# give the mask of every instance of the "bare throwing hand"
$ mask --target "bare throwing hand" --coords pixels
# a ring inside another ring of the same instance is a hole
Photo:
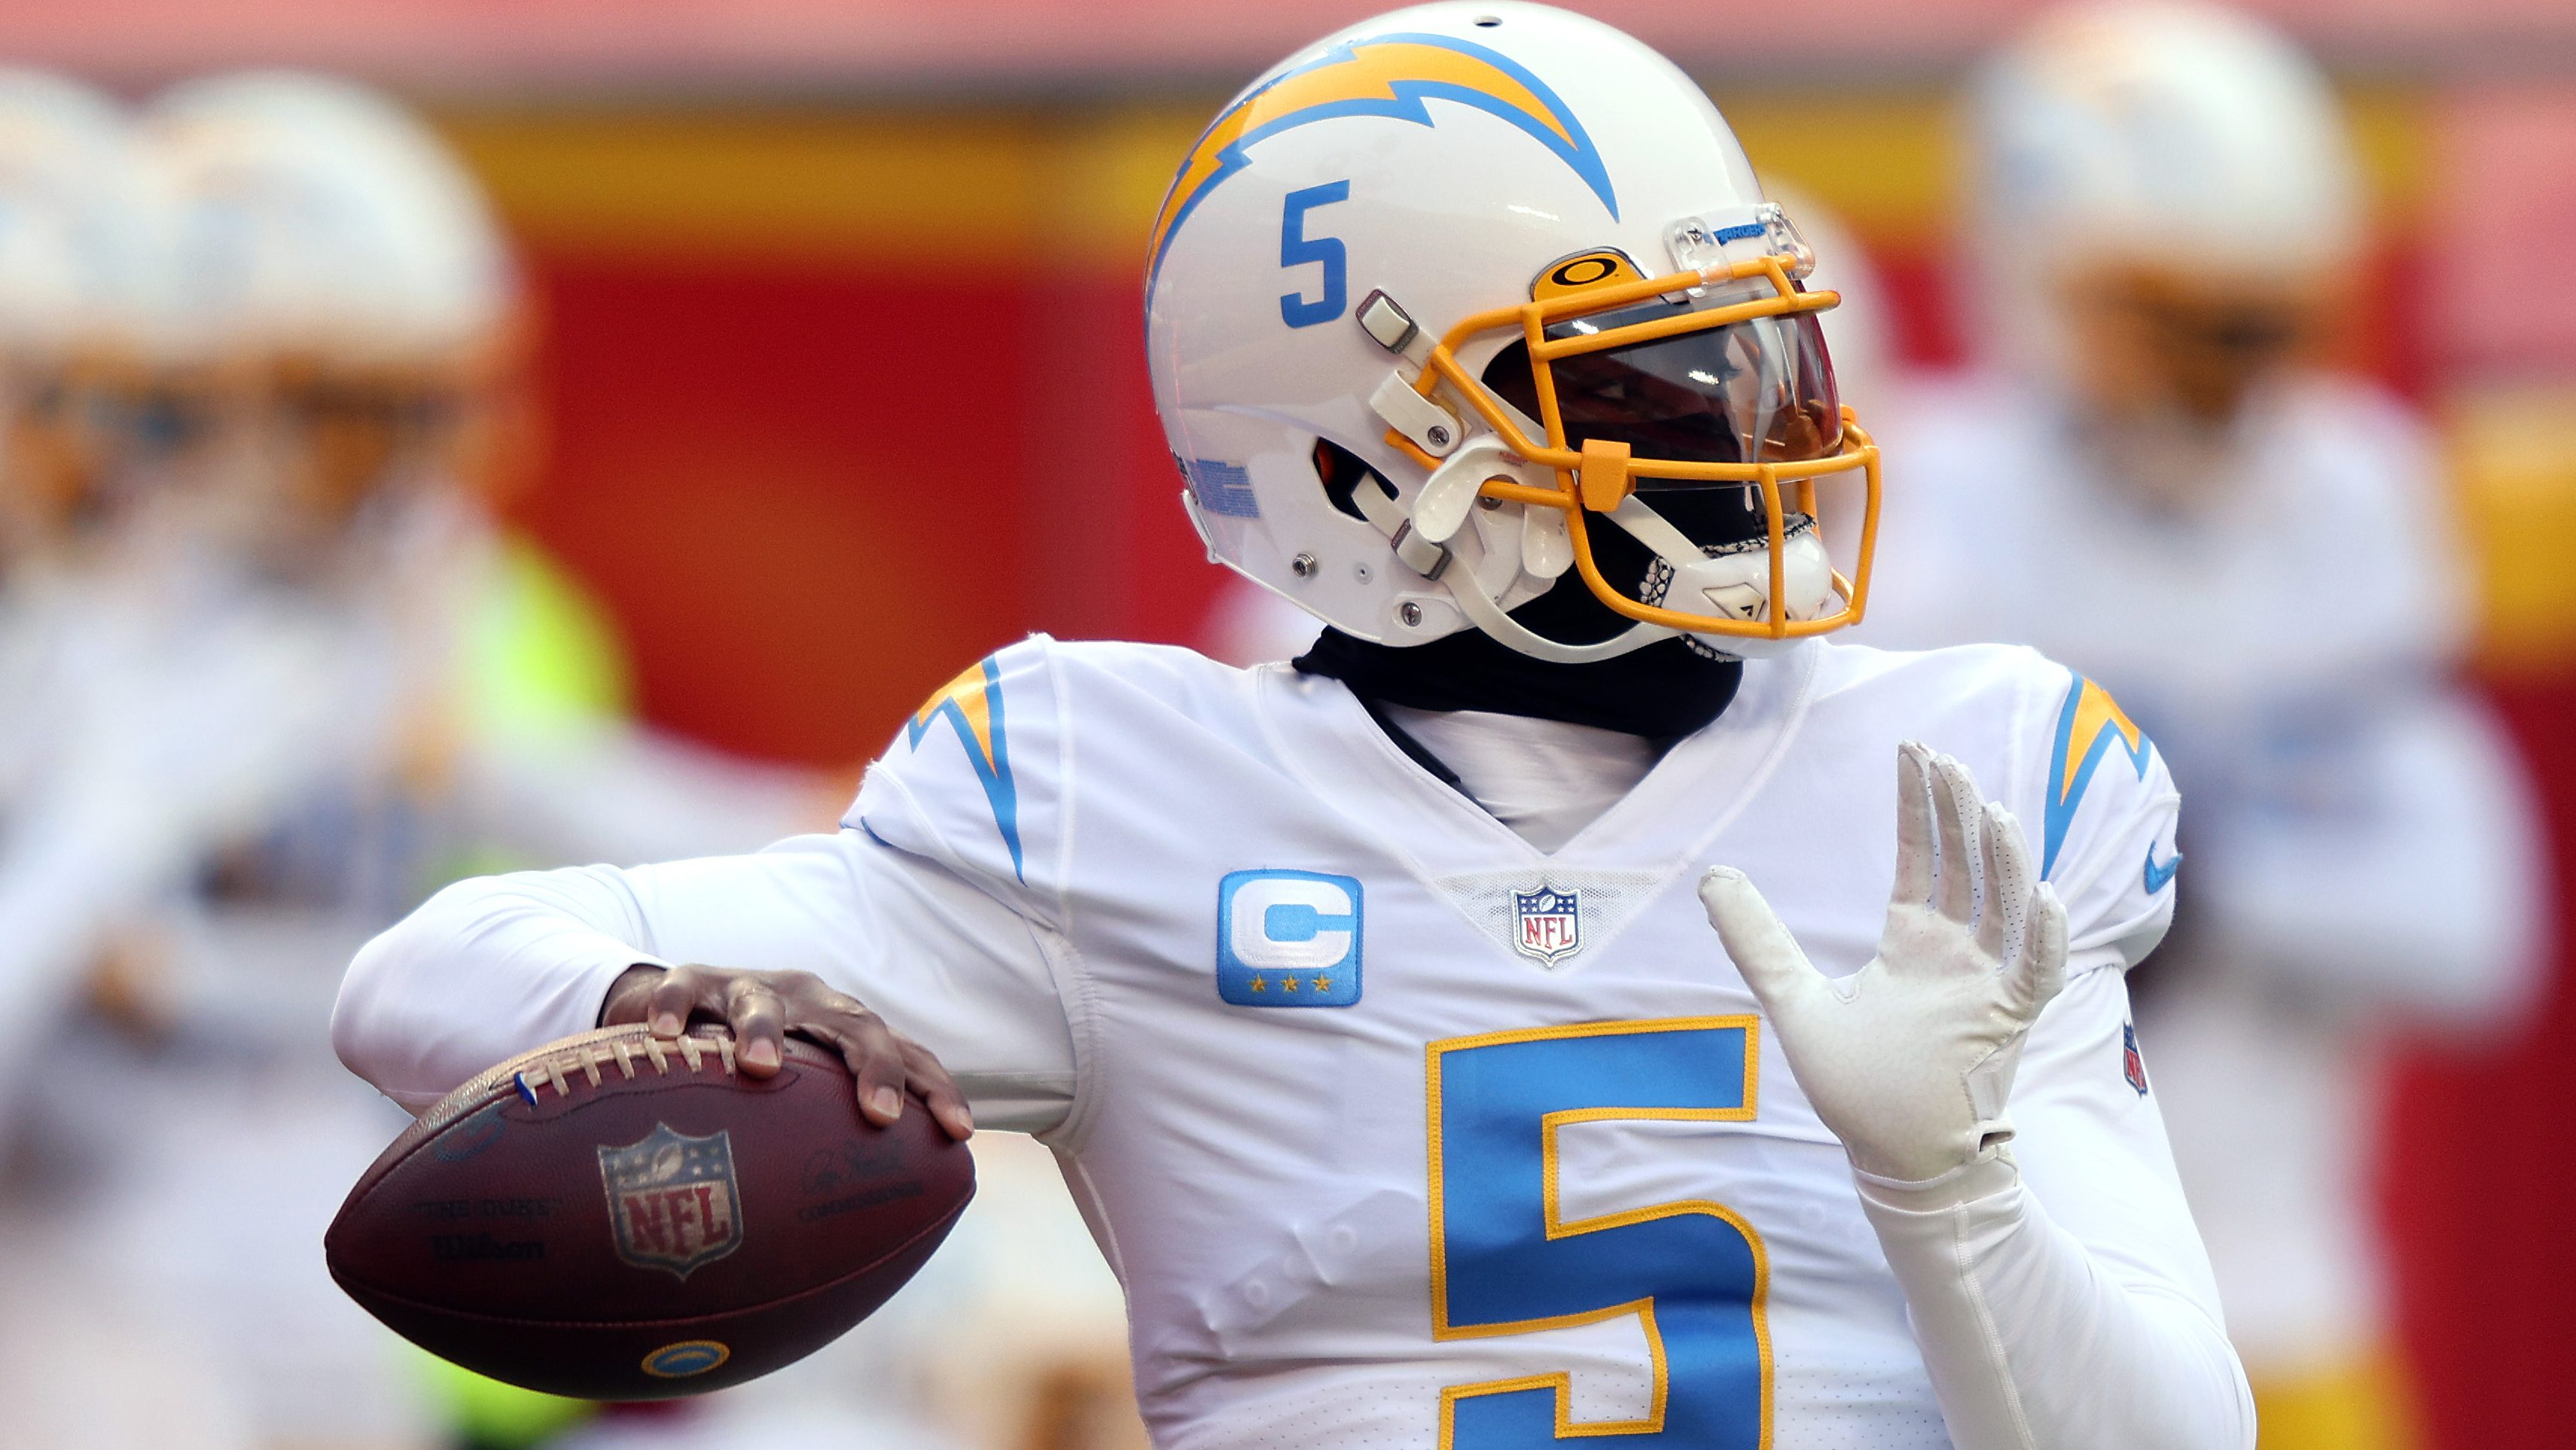
[[[804,971],[765,972],[692,965],[669,968],[642,964],[629,968],[610,988],[600,1019],[602,1025],[646,1024],[655,1035],[677,1037],[694,1017],[726,1023],[740,1045],[736,1060],[747,1077],[773,1076],[783,1064],[785,1035],[793,1033],[838,1051],[855,1079],[858,1105],[866,1119],[883,1127],[901,1116],[907,1090],[923,1099],[942,1128],[954,1139],[965,1140],[973,1130],[972,1115],[956,1083],[928,1049],[898,1034],[861,1003]]]

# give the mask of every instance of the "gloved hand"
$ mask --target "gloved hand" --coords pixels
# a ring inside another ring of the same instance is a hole
[[[2063,985],[2068,936],[2064,909],[2047,883],[2035,881],[2025,840],[2013,816],[1996,803],[1981,804],[1974,781],[1961,763],[1911,741],[1899,748],[1898,845],[1894,889],[1877,957],[1840,982],[1816,972],[1782,922],[1743,873],[1721,865],[1706,873],[1698,892],[1725,948],[1756,995],[1803,1091],[1861,1172],[1901,1183],[1929,1181],[2003,1154],[2013,1131],[2005,1109],[2028,1027]]]

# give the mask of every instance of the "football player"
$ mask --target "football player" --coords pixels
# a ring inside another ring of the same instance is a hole
[[[39,72],[0,68],[0,369],[0,584],[26,585],[28,575],[62,571],[107,543],[138,473],[137,396],[145,347],[151,336],[151,278],[126,116],[112,100],[67,79]]]
[[[148,329],[148,270],[137,242],[137,207],[127,118],[111,100],[71,81],[39,72],[0,69],[0,805],[14,798],[39,774],[46,697],[61,684],[64,627],[79,608],[69,602],[116,555],[141,465],[135,388]]]
[[[1395,11],[1300,50],[1233,101],[1184,159],[1151,233],[1148,358],[1188,509],[1213,554],[1329,626],[1299,663],[1241,671],[1177,649],[1032,639],[967,668],[906,723],[835,833],[741,857],[507,876],[453,886],[358,955],[334,1020],[342,1059],[402,1103],[423,1108],[501,1055],[605,1021],[675,1032],[697,1014],[731,1023],[756,1074],[791,1030],[840,1047],[871,1121],[926,1110],[955,1137],[980,1124],[1036,1134],[1053,1149],[1128,1297],[1137,1396],[1160,1445],[1529,1447],[1585,1435],[1655,1446],[2219,1447],[2251,1443],[2250,1408],[2155,1111],[2123,1075],[2124,973],[2162,935],[2173,897],[2135,863],[2170,855],[2176,801],[2159,757],[2100,688],[2022,648],[1891,654],[1821,640],[1862,612],[1873,533],[1839,568],[1818,538],[1814,479],[1854,473],[1875,510],[1877,451],[1835,396],[1806,246],[1699,87],[1630,37],[1568,12],[1496,0]]]
[[[2272,1448],[2406,1444],[2402,1381],[2388,1362],[2389,1285],[2371,1214],[2371,1148],[2388,1037],[2509,1023],[2531,997],[2540,900],[2529,793],[2490,719],[2448,683],[2464,625],[2453,527],[2438,490],[2442,471],[2416,417],[2381,391],[2328,369],[2336,329],[2349,324],[2365,232],[2358,167],[2328,82],[2284,40],[2232,12],[2145,5],[2068,11],[2045,19],[1991,67],[1974,93],[1972,253],[1994,345],[1973,373],[1926,388],[1883,433],[1902,465],[1891,498],[1886,565],[1864,638],[1921,643],[2006,638],[2115,679],[2193,792],[2192,903],[2140,1001],[2160,1097]],[[2161,845],[2126,867],[2156,883],[2178,868]]]
[[[138,512],[150,466],[137,403],[153,326],[150,273],[136,201],[128,116],[112,99],[60,76],[0,68],[0,865],[1,989],[14,1005],[0,1043],[12,1064],[70,1056],[57,1035],[69,1005],[107,980],[96,968],[116,955],[104,940],[46,941],[52,917],[9,908],[63,897],[85,907],[90,888],[76,860],[57,870],[53,851],[71,822],[56,806],[100,674],[118,672],[147,567]],[[74,1180],[56,1138],[30,1134],[7,1069],[0,1081],[0,1277],[0,1389],[9,1404],[1,1440],[29,1445],[244,1447],[252,1442],[184,1355],[60,1250],[61,1201]]]
[[[133,879],[104,844],[89,790],[106,782],[96,741],[112,723],[174,614],[166,533],[167,494],[145,485],[156,474],[144,404],[151,353],[168,339],[166,301],[128,115],[108,98],[58,76],[0,70],[0,941],[0,984],[23,1008],[0,1026],[0,1139],[8,1135],[13,1085],[27,1075],[25,1046],[51,1024],[91,968],[113,955],[114,913],[100,909]]]
[[[497,860],[624,859],[746,848],[837,812],[802,773],[747,765],[654,735],[619,716],[615,645],[577,588],[489,516],[520,426],[518,289],[499,229],[469,177],[424,125],[376,95],[323,77],[269,73],[209,77],[171,88],[142,114],[139,147],[177,286],[156,393],[172,445],[168,519],[185,523],[186,559],[143,580],[144,608],[89,612],[70,702],[50,712],[44,776],[0,845],[0,977],[22,1008],[0,1021],[0,1119],[17,1109],[83,1148],[89,1186],[50,1228],[170,1326],[249,1424],[298,1441],[390,1439],[410,1432],[411,1400],[380,1335],[331,1287],[309,1249],[337,1192],[383,1142],[382,1102],[352,1085],[320,1049],[334,987],[351,951],[442,883]],[[107,955],[125,999],[170,1032],[140,1044],[89,1031],[63,1067],[29,1046],[87,1021],[68,1009],[83,970]],[[150,953],[113,951],[136,921],[153,926]],[[261,1335],[226,1332],[247,1315]]]
[[[427,126],[383,97],[329,77],[252,72],[190,82],[157,99],[144,132],[179,201],[179,257],[207,339],[193,469],[209,483],[207,529],[247,562],[245,584],[302,600],[343,622],[356,651],[375,659],[393,707],[369,748],[415,819],[386,811],[381,833],[450,852],[637,859],[753,841],[812,816],[812,782],[800,774],[754,769],[635,727],[623,719],[624,661],[597,604],[535,542],[509,530],[494,513],[533,468],[526,309],[509,247],[476,183]],[[394,863],[369,882],[335,849],[322,861],[269,860],[279,871],[341,878],[314,888],[366,910],[399,903],[440,860]]]

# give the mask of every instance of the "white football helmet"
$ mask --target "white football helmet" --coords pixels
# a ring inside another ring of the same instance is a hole
[[[136,456],[139,376],[153,314],[154,271],[126,116],[109,98],[75,82],[40,72],[0,68],[0,555],[43,551],[105,521]]]
[[[179,210],[175,239],[188,302],[212,349],[309,352],[344,359],[407,364],[481,346],[511,318],[518,292],[508,250],[477,186],[438,139],[403,109],[369,90],[322,75],[255,71],[187,82],[156,98],[143,117],[144,137]]]
[[[512,386],[520,361],[518,280],[501,233],[476,184],[428,128],[385,97],[337,79],[284,71],[210,77],[178,85],[148,106],[139,129],[171,221],[168,228],[188,332],[178,371],[193,371],[204,439],[194,461],[209,494],[236,512],[217,526],[292,552],[309,547],[378,497],[490,481],[517,461],[524,428]]]
[[[1861,618],[1879,494],[1876,449],[1840,406],[1816,315],[1838,299],[1802,285],[1814,257],[1782,209],[1767,203],[1741,147],[1704,92],[1671,63],[1612,27],[1546,6],[1488,0],[1419,6],[1363,22],[1295,54],[1234,99],[1186,157],[1155,222],[1146,288],[1149,354],[1158,406],[1186,485],[1182,500],[1213,556],[1358,639],[1412,646],[1472,627],[1538,659],[1584,663],[1685,634],[1732,655],[1765,654]],[[1626,627],[1598,639],[1548,638],[1509,615],[1572,572]],[[1833,567],[1816,525],[1815,477],[1850,470],[1867,478],[1859,551],[1847,575]]]
[[[2315,338],[2365,237],[2358,165],[2333,91],[2316,66],[2289,41],[2239,12],[2172,0],[2124,0],[2050,13],[1985,69],[1971,94],[1969,223],[1976,238],[2010,238],[2011,246],[1975,245],[1981,307],[2010,363],[2037,381],[2072,384],[2111,406],[2158,407],[2225,425],[2259,375]]]
[[[0,69],[0,346],[13,355],[71,352],[110,338],[129,344],[138,325],[138,270],[127,119],[109,98],[67,79],[40,72]]]

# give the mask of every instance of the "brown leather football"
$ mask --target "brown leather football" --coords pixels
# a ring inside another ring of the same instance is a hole
[[[837,1054],[792,1038],[781,1071],[766,1080],[739,1075],[729,1035],[705,1028],[675,1042],[632,1024],[572,1036],[495,1067],[435,1105],[382,1154],[351,1192],[325,1238],[333,1278],[370,1313],[419,1346],[476,1372],[531,1389],[596,1400],[661,1399],[736,1385],[807,1355],[867,1316],[912,1276],[945,1236],[974,1193],[972,1160],[915,1098],[892,1128],[878,1129],[859,1115],[853,1081]]]

